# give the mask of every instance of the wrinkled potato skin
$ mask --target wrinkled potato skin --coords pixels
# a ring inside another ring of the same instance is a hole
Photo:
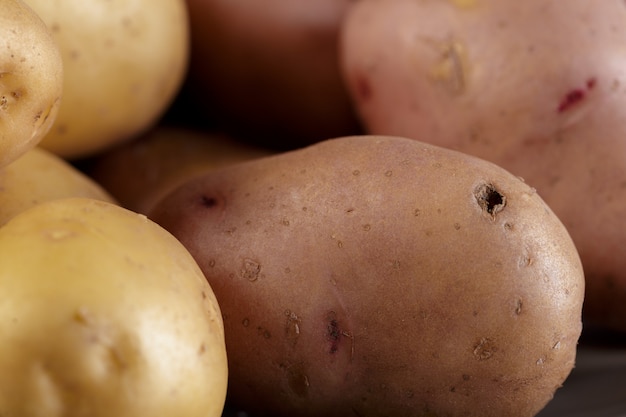
[[[35,205],[55,199],[74,197],[86,197],[113,203],[117,202],[102,186],[67,162],[59,157],[39,147],[35,147],[5,167],[0,170],[0,226],[19,213]]]
[[[25,0],[48,25],[61,50],[65,69],[64,98],[55,124],[40,146],[66,159],[76,159],[90,156],[135,137],[154,125],[170,105],[181,86],[187,69],[189,49],[188,18],[184,0],[120,0],[98,1],[68,0]]]
[[[83,198],[48,201],[20,214],[0,228],[0,319],[7,324],[0,327],[0,415],[9,416],[120,417],[155,416],[220,417],[226,393],[227,367],[221,314],[213,292],[190,254],[168,233],[142,216],[109,203]]]
[[[410,139],[371,136],[333,139],[310,147],[221,169],[186,183],[160,202],[149,216],[174,234],[192,253],[214,289],[223,313],[231,377],[229,384],[229,401],[257,415],[278,416],[534,416],[548,401],[572,369],[580,331],[584,281],[580,261],[567,231],[531,187],[493,164]],[[504,207],[493,216],[482,208],[475,195],[481,185],[490,184],[506,199]]]
[[[2,42],[0,49],[0,168],[10,163],[39,143],[51,127],[57,115],[63,91],[63,63],[59,49],[45,24],[33,10],[20,0],[1,0],[0,5],[2,12],[0,16],[0,38]]]
[[[569,1],[566,7],[556,0],[506,1],[469,0],[459,7],[452,1],[391,0],[382,2],[362,1],[355,4],[347,18],[342,35],[342,66],[354,102],[369,133],[401,135],[448,147],[492,161],[531,183],[567,227],[579,251],[587,277],[585,315],[586,323],[626,331],[626,227],[626,146],[624,122],[626,103],[626,64],[623,45],[626,41],[626,9],[622,1],[606,1],[601,5],[582,0]]]
[[[170,126],[158,126],[142,137],[114,148],[95,157],[88,165],[87,173],[112,194],[123,206],[136,212],[147,214],[158,200],[178,186],[195,175],[224,166],[243,161],[269,155],[270,151],[238,141],[221,134],[213,134],[202,131]]]
[[[245,138],[254,143],[281,149],[290,149],[331,137],[353,134],[361,131],[340,73],[338,50],[338,32],[346,10],[352,0],[267,0],[259,2],[236,0],[187,0],[190,13],[191,49],[189,80],[186,88],[201,119],[209,118],[221,129],[234,136]]]

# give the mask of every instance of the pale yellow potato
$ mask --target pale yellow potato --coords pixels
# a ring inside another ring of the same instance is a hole
[[[99,184],[63,159],[39,147],[34,147],[8,165],[0,169],[0,226],[19,213],[33,206],[50,200],[69,197],[86,197],[116,203],[115,199]]]
[[[150,416],[159,417],[219,417],[223,409],[227,377],[227,368],[221,312],[211,288],[191,256],[176,239],[145,217],[109,203],[83,198],[71,198],[44,203],[20,214],[0,228],[0,322],[4,323],[0,328],[0,416],[125,417]]]
[[[46,25],[33,10],[20,0],[1,0],[0,5],[0,38],[2,42],[0,49],[0,167],[9,163],[40,142],[51,126],[57,115],[62,94],[63,82],[63,64],[60,52]]]
[[[177,186],[194,176],[204,172],[247,160],[269,155],[270,151],[266,149],[235,140],[222,134],[213,134],[193,129],[170,126],[159,126],[137,140],[122,144],[95,157],[86,172],[116,198],[122,206],[137,212],[147,214],[160,199]]]
[[[189,41],[187,11],[183,0],[122,0],[100,1],[66,0],[26,0],[49,26],[61,50],[65,67],[64,100],[55,124],[40,146],[66,158],[90,156],[116,143],[128,140],[152,125],[167,109],[181,85],[187,66]]]

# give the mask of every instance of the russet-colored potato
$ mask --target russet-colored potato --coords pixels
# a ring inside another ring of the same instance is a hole
[[[324,141],[309,147],[216,170],[186,182],[156,205],[149,217],[174,234],[194,256],[214,290],[223,313],[230,371],[229,402],[258,416],[427,416],[532,417],[545,405],[572,370],[580,332],[584,282],[580,259],[564,226],[530,185],[495,165],[470,156],[400,137],[358,136]]]

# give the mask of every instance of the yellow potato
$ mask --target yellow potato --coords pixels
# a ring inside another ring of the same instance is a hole
[[[0,169],[0,226],[17,214],[33,206],[49,200],[70,197],[86,197],[116,203],[116,201],[103,187],[61,158],[39,147],[35,147],[5,167]]]
[[[215,170],[187,182],[158,203],[149,216],[170,231],[190,250],[213,287],[223,313],[230,371],[229,394],[231,402],[249,412],[275,417],[422,416],[533,417],[551,398],[573,368],[581,327],[584,281],[579,256],[563,224],[529,185],[497,166],[463,154],[410,139],[375,136],[344,138],[322,142],[310,147]]]
[[[48,25],[60,47],[65,68],[64,97],[57,120],[50,132],[42,142],[41,146],[65,158],[86,157],[133,137],[154,124],[170,104],[182,83],[187,66],[189,39],[187,13],[184,0],[121,0],[99,1],[67,0],[26,0]]]
[[[270,151],[237,141],[220,134],[212,134],[181,127],[159,126],[137,140],[125,143],[99,155],[92,160],[86,172],[114,196],[122,206],[140,213],[147,213],[160,198],[191,177],[203,172],[246,160],[268,155]]]
[[[0,229],[0,408],[1,416],[128,417],[146,416],[163,417],[220,417],[226,390],[227,372],[223,328],[220,310],[210,286],[190,255],[176,239],[145,217],[108,203],[82,197],[47,202],[19,214]]]
[[[11,162],[40,142],[51,127],[57,115],[62,94],[63,82],[63,64],[60,52],[46,25],[33,10],[20,0],[1,0],[0,5],[0,38],[2,42],[0,49],[0,167]]]

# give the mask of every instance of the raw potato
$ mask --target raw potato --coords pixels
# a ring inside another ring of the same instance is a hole
[[[60,52],[46,25],[33,10],[20,0],[0,0],[0,38],[2,42],[0,49],[0,168],[10,163],[39,143],[51,127],[57,115],[62,94],[63,82],[63,64]]]
[[[0,169],[0,226],[19,213],[33,206],[50,200],[71,197],[86,197],[116,203],[115,199],[96,182],[61,158],[39,147],[35,147],[5,167]]]
[[[343,27],[342,53],[345,76],[356,106],[369,133],[405,136],[448,147],[492,161],[532,184],[567,227],[579,251],[587,279],[585,309],[585,323],[626,331],[626,175],[626,54],[626,8],[623,1],[606,1],[599,4],[581,0],[568,2],[566,7],[558,0],[479,0],[462,2],[398,0],[376,1],[363,0],[354,4]]]
[[[262,416],[488,416],[532,417],[547,403],[573,367],[581,323],[584,282],[580,259],[563,225],[529,185],[495,165],[459,153],[403,138],[367,136],[334,139],[300,150],[226,167],[185,183],[156,206],[150,217],[173,233],[188,248],[212,285],[223,312],[230,370],[229,398],[233,405]]]
[[[185,0],[120,0],[98,1],[70,0],[25,0],[48,24],[60,47],[65,68],[64,97],[56,123],[40,145],[46,149],[67,159],[75,159],[94,155],[114,145],[131,139],[154,125],[172,102],[182,83],[188,65],[189,28]]]
[[[0,229],[0,333],[0,416],[125,417],[150,416],[220,417],[226,391],[227,367],[221,314],[213,292],[190,254],[167,232],[142,216],[112,204],[90,199],[76,198],[47,202],[19,214]]]
[[[121,145],[99,155],[92,161],[88,170],[89,175],[116,197],[120,204],[133,211],[146,214],[158,200],[186,180],[199,173],[246,160],[269,155],[269,151],[240,142],[220,134],[213,134],[181,127],[159,126],[139,139]]]
[[[272,0],[256,1],[234,0],[186,0],[190,11],[191,39],[191,54],[189,78],[186,89],[195,102],[193,106],[202,120],[210,119],[231,135],[245,138],[253,143],[283,149],[290,149],[331,137],[340,136],[361,131],[340,73],[338,49],[338,36],[340,25],[351,0]],[[191,110],[187,106],[181,111],[188,114]]]

